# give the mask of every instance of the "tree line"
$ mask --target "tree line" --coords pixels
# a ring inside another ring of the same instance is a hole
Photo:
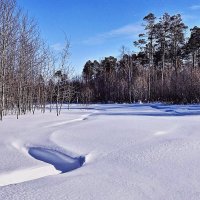
[[[74,77],[72,68],[69,63],[70,51],[70,42],[66,39],[65,44],[61,52],[57,54],[42,40],[37,23],[21,10],[16,3],[16,0],[0,0],[0,121],[5,115],[14,114],[17,116],[30,112],[34,113],[36,109],[40,109],[44,113],[47,107],[51,112],[54,108],[58,116],[61,113],[62,105],[68,103],[68,109],[71,103],[91,103],[98,102],[103,103],[116,102],[121,103],[125,102],[130,103],[141,101],[147,102],[160,101],[174,103],[196,103],[200,101],[200,28],[196,26],[189,30],[179,14],[170,16],[166,12],[162,17],[157,18],[151,13],[144,17],[144,33],[139,34],[138,40],[132,43],[139,49],[139,53],[132,53],[122,46],[120,58],[116,58],[112,56],[107,57],[99,61],[88,61],[84,64],[82,75]]]
[[[99,61],[87,61],[83,68],[82,77],[81,93],[85,96],[85,101],[90,102],[102,102],[106,103],[111,102],[125,102],[130,103],[139,101],[150,102],[159,101],[173,103],[196,103],[200,102],[200,28],[196,26],[189,30],[183,21],[180,14],[170,15],[166,13],[158,19],[153,13],[149,13],[149,14],[143,18],[144,22],[144,33],[139,34],[138,40],[133,42],[133,45],[139,49],[139,53],[131,53],[124,47],[122,47],[121,55],[119,59],[112,56],[103,59]]]
[[[19,8],[15,0],[0,0],[0,120],[2,120],[3,116],[10,114],[16,114],[17,116],[30,112],[34,113],[36,109],[40,109],[43,113],[48,103],[51,112],[53,103],[58,116],[60,114],[61,108],[64,102],[70,103],[74,92],[71,79],[72,70],[69,64],[69,47],[70,49],[69,41],[66,40],[65,45],[59,55],[55,54],[41,38],[38,27],[36,22],[32,19]]]

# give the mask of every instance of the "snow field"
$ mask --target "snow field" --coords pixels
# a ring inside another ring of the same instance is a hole
[[[92,105],[86,109],[81,109],[74,105],[70,111],[64,110],[59,118],[47,113],[45,115],[37,114],[39,116],[24,116],[17,121],[10,117],[4,120],[1,125],[0,134],[0,152],[1,156],[0,165],[0,174],[3,175],[16,171],[25,173],[25,169],[31,169],[43,167],[53,167],[53,163],[40,161],[26,154],[27,151],[23,151],[24,148],[48,149],[49,152],[56,151],[74,158],[85,156],[85,162],[82,167],[66,173],[58,174],[28,181],[17,184],[8,185],[0,188],[0,198],[9,199],[99,199],[149,199],[156,200],[164,199],[185,200],[190,199],[195,200],[200,198],[200,175],[199,171],[200,163],[200,136],[199,132],[200,128],[200,106],[196,105],[180,106],[173,106],[158,104],[135,104],[131,105],[127,104],[122,105],[113,104],[109,105]],[[49,156],[43,151],[45,158]],[[19,146],[16,150],[16,142]],[[86,120],[75,120],[88,118]]]

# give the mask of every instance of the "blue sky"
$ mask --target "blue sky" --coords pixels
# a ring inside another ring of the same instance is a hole
[[[165,12],[172,14],[180,13],[183,17],[184,22],[191,27],[195,25],[200,26],[200,1],[194,0],[115,0],[17,0],[20,7],[27,11],[30,16],[35,18],[39,25],[42,37],[54,50],[59,51],[63,46],[65,35],[62,33],[65,32],[70,40],[71,46],[71,56],[70,61],[76,72],[80,74],[84,65],[87,60],[100,59],[108,55],[119,56],[120,54],[120,49],[122,45],[126,46],[132,51],[134,50],[133,41],[137,39],[138,33],[141,33],[143,29],[141,25],[143,17],[150,12],[152,12],[159,17]]]

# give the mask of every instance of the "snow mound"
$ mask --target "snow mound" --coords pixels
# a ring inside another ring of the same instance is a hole
[[[59,174],[60,172],[56,170],[55,169],[53,166],[49,165],[50,166],[45,166],[35,167],[24,169],[14,171],[1,174],[0,175],[0,186],[6,186],[8,185],[20,183],[28,181],[37,179],[48,176],[53,175]]]

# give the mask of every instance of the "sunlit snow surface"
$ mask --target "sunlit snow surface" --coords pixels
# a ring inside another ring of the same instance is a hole
[[[110,104],[108,105],[92,105],[88,106],[72,105],[71,110],[63,109],[61,116],[57,117],[55,113],[51,113],[47,110],[45,114],[38,112],[34,115],[21,116],[19,120],[12,116],[6,116],[0,126],[0,199],[17,199],[21,200],[38,199],[62,199],[90,199],[128,199],[177,200],[200,199],[200,105],[174,105],[152,104]]]

